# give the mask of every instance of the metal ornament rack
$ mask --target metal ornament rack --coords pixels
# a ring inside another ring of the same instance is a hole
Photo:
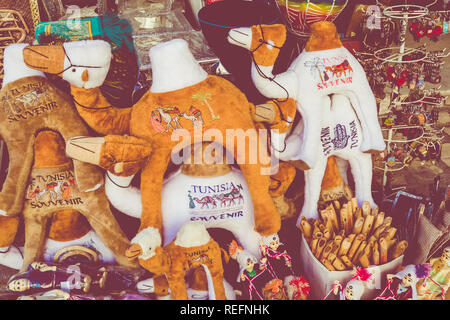
[[[383,15],[384,15],[393,19],[400,19],[400,46],[396,47],[379,49],[373,54],[376,58],[384,63],[397,63],[401,64],[419,62],[425,60],[427,57],[427,52],[421,49],[409,48],[406,47],[406,37],[408,21],[411,19],[419,18],[429,14],[428,8],[423,6],[405,4],[405,5],[388,6],[388,7],[383,6]],[[400,125],[398,126],[393,126],[387,129],[383,129],[383,131],[388,131],[387,139],[385,139],[387,146],[387,156],[391,151],[391,143],[408,143],[418,140],[423,137],[424,131],[422,126],[408,126]],[[394,132],[398,130],[409,129],[420,129],[423,131],[420,137],[410,140],[393,140]],[[383,195],[385,195],[388,176],[388,172],[400,171],[405,168],[405,164],[395,168],[390,168],[385,161],[384,168],[374,167],[376,169],[383,170],[383,176],[382,187]],[[403,56],[420,53],[420,57],[414,60],[403,61]],[[382,54],[389,50],[397,52],[385,57]],[[400,104],[405,104],[405,102],[390,102],[395,105]]]

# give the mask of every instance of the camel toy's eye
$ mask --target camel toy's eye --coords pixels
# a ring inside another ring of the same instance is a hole
[[[74,69],[73,67],[72,72],[75,73],[76,71],[75,67]]]

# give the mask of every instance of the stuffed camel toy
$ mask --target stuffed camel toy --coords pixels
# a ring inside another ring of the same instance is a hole
[[[286,39],[286,29],[284,25],[277,24],[271,25],[259,25],[248,28],[237,28],[229,31],[228,42],[246,48],[251,52],[253,57],[252,72],[252,78],[259,91],[266,96],[280,100],[294,99],[303,119],[304,127],[302,134],[303,142],[294,158],[290,159],[298,161],[305,170],[312,168],[316,166],[323,135],[321,123],[324,114],[320,107],[323,103],[323,98],[332,94],[342,94],[348,97],[361,124],[362,132],[362,138],[359,148],[362,152],[382,151],[386,148],[378,121],[377,114],[376,102],[367,80],[366,75],[362,67],[356,59],[342,44],[334,24],[328,21],[320,21],[311,25],[311,35],[304,50],[293,62],[286,72],[274,76],[272,73],[275,61]],[[282,152],[285,147],[285,138],[289,132],[279,133],[273,132],[272,137],[272,146],[275,151]]]
[[[211,141],[219,135],[226,137],[226,129],[247,130],[255,128],[252,118],[254,106],[248,102],[243,93],[225,79],[207,74],[194,59],[185,40],[177,39],[153,47],[149,50],[152,63],[153,82],[150,89],[137,104],[130,108],[120,109],[111,107],[104,98],[99,88],[108,70],[108,63],[111,58],[111,50],[108,44],[102,41],[86,41],[66,43],[61,46],[35,46],[24,52],[26,65],[50,73],[59,74],[71,84],[71,90],[78,112],[91,128],[103,135],[131,135],[148,142],[151,149],[151,154],[143,167],[141,175],[142,212],[140,232],[149,226],[161,230],[163,225],[161,211],[161,197],[164,175],[173,154],[181,150],[180,144],[185,146],[192,143],[192,136],[197,128],[196,133],[213,129],[215,134],[203,135],[203,141]],[[227,151],[238,161],[242,173],[248,185],[253,204],[255,220],[255,231],[262,235],[275,234],[280,228],[280,217],[268,193],[269,176],[264,174],[265,169],[261,157],[253,164],[249,164],[249,155],[255,152],[248,147],[240,150],[234,142],[234,147]],[[69,156],[77,158],[74,144],[69,144]],[[295,105],[292,99],[283,103],[293,105],[289,110],[295,110]],[[124,154],[124,150],[119,144],[115,154]],[[265,148],[259,148],[259,154],[267,153]],[[127,176],[136,172],[121,172]]]
[[[362,68],[355,58],[341,44],[335,26],[330,22],[317,22],[311,26],[311,36],[304,50],[285,73],[273,76],[271,72],[279,51],[285,40],[286,32],[284,25],[260,25],[249,28],[232,29],[229,34],[229,42],[250,49],[255,60],[252,69],[255,84],[263,94],[279,99],[294,98],[302,117],[297,126],[279,134],[272,133],[272,147],[281,160],[292,161],[305,170],[305,202],[300,216],[311,218],[318,217],[317,207],[322,179],[329,157],[334,155],[350,162],[356,186],[356,197],[360,206],[365,201],[369,201],[371,205],[375,206],[371,193],[372,167],[371,155],[362,151],[384,150],[385,146],[377,116],[376,103]]]
[[[66,142],[71,136],[86,135],[89,131],[78,114],[69,98],[60,91],[48,83],[42,72],[32,70],[24,65],[22,51],[28,45],[24,44],[17,44],[6,47],[4,57],[4,69],[5,75],[0,95],[2,107],[0,111],[0,135],[5,142],[9,153],[10,162],[7,176],[0,194],[0,215],[11,217],[18,215],[22,210],[28,179],[33,161],[33,146],[36,134],[43,129],[50,129],[60,133]],[[95,166],[78,161],[74,161],[74,177],[81,192],[86,192],[98,189],[103,183],[101,172]]]
[[[210,300],[225,300],[226,298],[223,282],[223,268],[221,255],[222,251],[216,241],[210,237],[204,225],[198,221],[190,221],[183,225],[180,229],[175,239],[169,245],[162,247],[159,232],[159,230],[150,227],[145,229],[136,236],[132,241],[132,245],[126,252],[130,259],[139,257],[139,261],[142,266],[151,272],[157,275],[164,275],[167,279],[173,300],[188,300],[185,278],[187,271],[194,268],[203,267],[208,278],[209,288]]]
[[[20,187],[22,196],[16,207],[24,207],[23,212],[25,224],[25,249],[22,270],[25,270],[30,263],[41,258],[44,250],[48,259],[62,243],[44,249],[47,223],[54,213],[53,225],[50,229],[50,235],[56,243],[79,239],[78,244],[92,240],[105,255],[106,260],[112,259],[111,251],[118,263],[130,268],[136,268],[137,264],[130,262],[124,255],[129,242],[111,212],[102,186],[101,171],[90,165],[81,165],[66,158],[64,151],[65,143],[56,131],[60,131],[63,136],[78,134],[86,134],[88,130],[75,110],[69,98],[48,83],[43,73],[28,68],[23,61],[23,52],[27,45],[12,45],[5,50],[5,80],[1,93],[5,108],[2,120],[6,123],[0,127],[7,144],[10,155],[10,167],[23,166],[20,177],[9,173],[7,183],[16,179],[19,187],[25,180],[25,187]],[[14,219],[0,226],[6,228],[6,245],[11,245],[17,229],[17,219]],[[98,237],[85,233],[87,225],[81,222],[73,210],[80,212],[94,229]],[[84,182],[98,182],[90,192],[83,192],[80,186],[80,175]],[[23,145],[25,137],[30,140],[30,149],[25,153],[19,147]],[[33,166],[30,172],[22,170],[28,167],[28,163]],[[12,132],[20,138],[12,142]],[[11,192],[7,184],[3,192]]]

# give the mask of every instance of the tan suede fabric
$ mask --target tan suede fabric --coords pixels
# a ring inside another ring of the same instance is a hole
[[[19,223],[19,219],[18,217],[14,217],[12,218],[8,217],[0,216],[0,247],[8,247],[13,243],[18,229]]]
[[[5,211],[8,216],[14,216],[20,213],[22,209],[26,186],[33,161],[33,147],[36,134],[41,130],[46,128],[59,132],[66,142],[70,137],[90,134],[88,128],[77,113],[69,97],[50,85],[44,77],[35,76],[21,79],[7,84],[0,92],[0,100],[2,104],[0,111],[0,135],[6,143],[8,149],[10,160],[8,175],[0,193],[0,210]],[[75,178],[80,190],[85,191],[103,183],[103,177],[100,171],[95,166],[74,161]]]

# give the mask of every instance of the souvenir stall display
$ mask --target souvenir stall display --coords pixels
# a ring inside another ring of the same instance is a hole
[[[425,83],[437,84],[441,82],[441,70],[444,58],[449,55],[445,53],[446,48],[436,51],[429,51],[426,46],[410,47],[405,46],[408,31],[412,34],[417,42],[425,36],[439,42],[439,35],[448,33],[448,11],[431,11],[428,7],[436,1],[420,5],[407,3],[390,6],[381,4],[376,11],[367,11],[362,23],[364,51],[354,53],[369,75],[369,83],[379,102],[379,115],[387,147],[385,151],[376,156],[374,165],[375,169],[383,171],[383,193],[388,194],[389,176],[409,166],[414,159],[418,158],[423,166],[428,160],[434,163],[440,159],[441,151],[441,145],[444,135],[435,128],[444,99],[440,92],[440,87],[431,87]],[[376,29],[373,25],[374,21],[379,25]]]
[[[0,300],[239,300],[243,301],[312,300],[449,300],[450,289],[450,200],[448,79],[450,6],[447,1],[382,0],[364,1],[330,0],[29,0],[19,5],[0,0],[0,281]]]

